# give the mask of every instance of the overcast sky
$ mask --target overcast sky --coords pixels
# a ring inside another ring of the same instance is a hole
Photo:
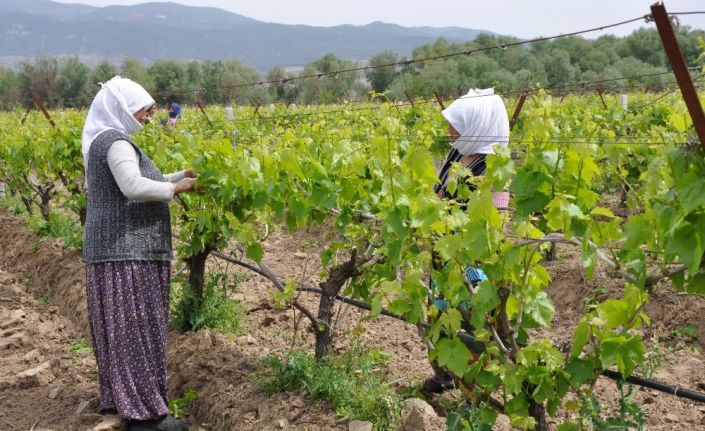
[[[220,8],[262,21],[290,24],[303,24],[319,26],[332,26],[342,24],[362,25],[375,21],[382,21],[407,26],[459,26],[467,28],[480,29],[524,38],[570,32],[639,17],[650,12],[650,6],[655,0],[476,0],[350,0],[346,1],[316,0],[262,0],[252,1],[216,0],[176,0],[175,3],[194,6],[210,6]],[[691,11],[705,11],[705,0],[665,0],[668,12]],[[78,3],[98,6],[139,4],[147,0],[56,0],[65,3]],[[681,16],[681,23],[705,30],[705,15]],[[597,37],[608,32],[622,36],[644,24],[634,24],[591,34],[585,37]]]

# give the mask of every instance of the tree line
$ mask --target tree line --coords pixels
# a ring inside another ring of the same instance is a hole
[[[642,28],[624,37],[605,35],[593,40],[575,36],[471,53],[440,60],[421,62],[408,61],[518,42],[517,38],[484,34],[467,43],[452,43],[440,37],[435,43],[417,47],[409,58],[388,50],[374,55],[368,64],[377,66],[393,63],[406,63],[400,66],[379,67],[360,72],[334,74],[335,71],[357,67],[357,63],[328,54],[295,72],[277,65],[264,75],[236,60],[185,61],[165,59],[146,65],[132,57],[117,65],[106,60],[91,69],[76,57],[66,58],[43,57],[21,61],[17,70],[0,66],[0,109],[12,109],[18,106],[31,107],[33,96],[40,97],[49,108],[87,107],[98,89],[98,84],[118,74],[139,82],[153,94],[159,103],[175,102],[188,103],[198,101],[208,104],[250,104],[276,102],[291,103],[333,103],[345,100],[361,100],[373,93],[396,100],[404,100],[408,97],[432,97],[435,91],[445,97],[452,97],[469,88],[494,86],[498,91],[519,91],[538,86],[558,86],[587,81],[608,80],[610,89],[618,90],[638,83],[653,88],[673,80],[671,75],[655,75],[632,80],[616,80],[625,77],[655,74],[668,71],[668,62],[657,30]],[[692,65],[702,62],[705,45],[705,31],[683,27],[678,30],[678,40],[687,64]],[[241,85],[261,81],[272,81],[276,83],[264,85]],[[298,77],[321,74],[312,78],[294,79]]]

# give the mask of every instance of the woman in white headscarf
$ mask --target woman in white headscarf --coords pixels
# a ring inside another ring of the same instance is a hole
[[[186,431],[188,426],[168,416],[166,373],[166,344],[169,300],[170,264],[172,254],[170,220],[168,203],[176,194],[194,190],[195,174],[191,169],[165,176],[130,137],[150,121],[156,106],[151,96],[138,83],[116,76],[104,85],[95,97],[89,110],[82,136],[82,144],[88,190],[87,211],[84,238],[84,257],[86,264],[86,292],[93,345],[99,371],[101,412],[119,415],[128,422],[128,431],[158,430],[163,431]]]
[[[509,122],[505,106],[500,96],[494,94],[494,89],[472,89],[465,95],[457,99],[441,113],[448,122],[449,133],[451,141],[451,148],[439,172],[439,182],[434,189],[441,198],[448,198],[446,187],[450,169],[455,164],[460,164],[466,168],[471,170],[474,176],[483,176],[486,171],[486,155],[494,153],[494,148],[497,144],[506,148],[509,141]],[[507,194],[495,195],[495,200],[507,198]]]
[[[496,144],[507,148],[509,140],[509,122],[505,106],[501,98],[494,94],[494,89],[472,89],[465,95],[457,99],[442,112],[443,117],[447,120],[451,147],[439,172],[439,181],[433,189],[441,198],[458,200],[456,196],[449,193],[446,189],[452,166],[458,164],[471,171],[473,176],[464,180],[470,190],[475,190],[476,186],[472,181],[472,177],[482,177],[487,173],[486,156],[494,153]],[[432,362],[435,374],[426,379],[422,390],[428,394],[441,392],[455,387],[453,379],[449,372]],[[474,285],[487,278],[481,268],[467,267],[465,278]],[[509,194],[505,192],[493,193],[494,206],[500,209],[507,209]],[[430,286],[431,294],[434,304],[440,309],[447,307],[447,303],[439,294],[432,280]],[[475,345],[469,347],[474,354],[484,346]],[[472,304],[468,303],[463,306],[465,312],[469,312]],[[472,327],[463,327],[466,331],[471,332]]]

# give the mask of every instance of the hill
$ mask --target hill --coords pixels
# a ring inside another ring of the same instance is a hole
[[[108,59],[116,61],[132,56],[148,63],[161,58],[197,60],[235,58],[264,72],[275,65],[298,66],[311,62],[330,52],[341,58],[363,60],[383,50],[391,50],[408,56],[415,47],[432,42],[441,36],[453,42],[471,40],[484,31],[454,27],[404,27],[390,23],[374,22],[363,26],[343,25],[332,27],[318,27],[302,25],[288,25],[263,22],[217,8],[185,6],[173,3],[147,3],[130,6],[95,7],[83,5],[58,3],[48,0],[3,0],[0,4],[0,61],[6,64],[16,62],[19,57],[79,55],[87,63],[92,59]]]

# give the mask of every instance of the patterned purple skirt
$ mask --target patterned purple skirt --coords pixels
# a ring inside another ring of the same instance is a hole
[[[133,420],[153,419],[167,414],[166,350],[170,283],[170,263],[158,261],[126,261],[86,264],[86,292],[93,345],[99,372],[101,409],[116,409],[123,418]]]

